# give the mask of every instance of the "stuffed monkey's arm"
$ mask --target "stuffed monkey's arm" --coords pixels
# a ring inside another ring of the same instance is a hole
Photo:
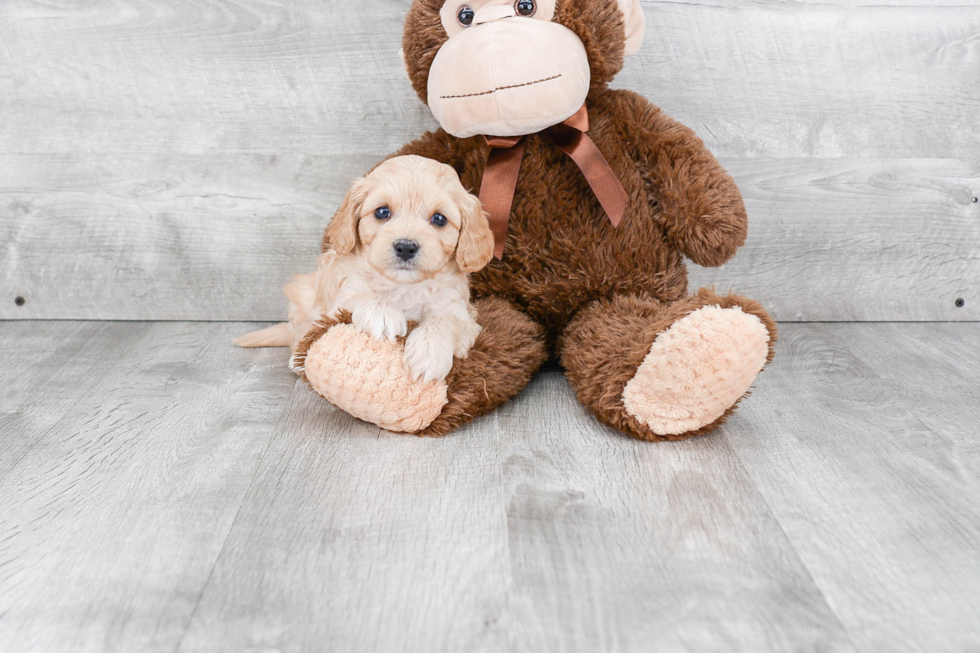
[[[631,147],[644,177],[649,198],[659,204],[659,217],[672,243],[684,254],[699,265],[713,267],[726,263],[744,243],[747,235],[747,217],[741,195],[735,183],[692,130],[668,117],[640,95],[627,91],[618,91],[619,99],[628,109],[625,113],[633,118],[626,128]]]

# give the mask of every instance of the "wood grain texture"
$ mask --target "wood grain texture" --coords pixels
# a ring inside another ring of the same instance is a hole
[[[0,166],[7,162],[12,174],[0,179],[0,211],[11,218],[0,223],[0,318],[279,320],[286,314],[281,288],[292,274],[314,267],[320,234],[352,180],[373,164],[372,157],[270,156],[242,154],[233,156],[122,156],[96,160],[86,155],[0,155]],[[973,203],[971,188],[980,187],[980,165],[947,160],[741,160],[723,160],[741,185],[751,217],[749,242],[727,267],[708,270],[692,265],[691,286],[714,285],[759,299],[781,320],[980,320],[980,204]],[[13,302],[18,295],[28,300],[22,308]],[[38,179],[45,192],[30,188]]]
[[[293,274],[314,268],[323,230],[351,182],[376,162],[370,157],[257,156],[253,155],[187,157],[122,155],[94,160],[84,155],[20,156],[0,194],[0,210],[13,219],[0,222],[0,246],[6,254],[0,261],[0,318],[173,319],[220,320],[277,320],[285,317],[286,302],[280,290]],[[23,192],[18,184],[35,175],[43,177],[49,189],[43,193]],[[25,296],[25,306],[16,306],[14,296]]]
[[[382,155],[435,123],[411,92],[398,55],[403,17],[410,0],[377,0],[366,6],[335,0],[271,3],[260,0],[209,0],[179,4],[158,0],[95,0],[83,3],[6,0],[0,24],[0,141],[3,151],[20,153],[109,152],[197,153],[243,151]],[[640,56],[630,60],[617,85],[637,90],[701,133],[720,156],[907,158],[975,158],[980,132],[973,117],[980,98],[980,51],[975,47],[980,21],[975,0],[954,5],[889,3],[760,3],[736,0],[721,2],[644,2],[649,34]]]
[[[300,398],[261,461],[261,467],[179,650],[183,652],[221,649],[300,651],[506,651],[506,633],[494,624],[505,607],[511,580],[499,453],[500,433],[494,418],[482,420],[457,437],[435,440],[380,433],[378,428],[358,421],[331,407],[309,389]]]
[[[750,160],[724,161],[740,185],[750,214],[749,241],[729,264],[717,270],[692,267],[691,286],[715,285],[757,298],[782,321],[893,321],[980,320],[980,204],[972,202],[974,188],[980,188],[980,160],[969,164],[948,160],[855,160],[799,159],[763,161]]]
[[[977,437],[980,325],[837,325],[783,325],[779,361],[759,379],[758,389],[724,434],[859,650],[931,651],[970,651],[980,646],[980,447]]]
[[[291,274],[311,265],[320,230],[354,176],[435,123],[407,84],[397,53],[407,0],[268,3],[263,0],[202,0],[193,4],[148,0],[92,0],[84,2],[6,1],[0,9],[0,318],[272,320],[283,314],[279,289]],[[980,320],[978,247],[980,178],[980,123],[974,119],[980,104],[980,6],[975,1],[845,0],[759,3],[743,0],[644,2],[649,28],[642,54],[629,60],[616,85],[638,90],[699,133],[733,173],[746,194],[752,224],[751,241],[727,269],[694,272],[693,282],[732,288],[763,301],[782,320]]]
[[[0,323],[0,351],[14,352],[0,377],[0,649],[7,651],[432,651],[969,651],[980,647],[980,446],[975,438],[980,388],[980,325],[783,325],[781,352],[732,422],[716,435],[681,443],[634,442],[594,422],[577,403],[557,367],[544,371],[518,399],[452,436],[435,441],[387,434],[335,410],[293,379],[282,351],[235,351],[226,341],[246,324]]]
[[[246,328],[241,325],[24,323],[0,325],[0,350],[7,352],[26,345],[37,353],[21,365],[0,365],[0,387],[4,388],[0,428],[0,651],[172,651],[181,637],[238,510],[261,453],[269,441],[295,382],[286,375],[261,374],[272,352],[246,353],[230,348],[228,338]]]
[[[709,440],[678,448],[659,449],[618,437],[595,425],[577,404],[562,376],[554,370],[541,376],[515,404],[445,440],[421,440],[384,434],[328,409],[314,395],[265,455],[268,468],[257,477],[180,651],[209,651],[227,644],[236,649],[371,651],[683,650],[693,641],[705,645],[698,650],[854,650],[761,500],[730,455]]]
[[[51,428],[60,418],[60,413],[71,405],[75,388],[89,379],[113,372],[119,361],[113,357],[104,358],[105,334],[112,331],[111,325],[71,323],[40,329],[33,323],[2,323],[0,327],[0,341],[4,343],[2,361],[4,382],[0,387],[0,434],[4,434],[3,443],[4,454],[0,459],[0,479],[26,455],[37,442],[37,436]],[[123,352],[132,342],[131,333],[121,335],[114,345]],[[60,365],[46,362],[70,357],[78,362],[62,370]],[[48,395],[44,411],[30,410],[37,405],[39,395]],[[24,374],[18,379],[11,378],[18,372]],[[58,334],[57,340],[51,337],[54,333]],[[25,437],[13,437],[19,433]]]
[[[745,0],[701,2],[646,2],[647,37],[639,57],[630,60],[615,85],[640,91],[676,119],[694,128],[716,154],[723,157],[828,158],[958,158],[976,161],[980,129],[974,117],[980,104],[980,4],[971,0],[954,5],[920,1],[917,6],[893,2],[859,3],[754,2]]]
[[[826,602],[730,448],[721,437],[708,437],[661,447],[634,440],[596,423],[578,402],[558,369],[540,376],[519,399],[498,411],[503,453],[502,481],[506,489],[508,537],[513,580],[509,614],[500,626],[517,633],[515,651],[854,651],[849,637]]]

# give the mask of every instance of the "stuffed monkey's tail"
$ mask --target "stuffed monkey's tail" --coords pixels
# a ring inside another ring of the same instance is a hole
[[[234,344],[240,347],[247,348],[276,347],[286,347],[291,345],[293,340],[293,336],[291,327],[289,323],[281,323],[274,326],[258,331],[252,332],[241,337],[233,340]]]

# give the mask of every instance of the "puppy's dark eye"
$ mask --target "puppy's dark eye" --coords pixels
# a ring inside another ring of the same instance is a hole
[[[391,216],[391,210],[387,207],[381,207],[375,210],[375,217],[379,220],[388,220]]]
[[[471,26],[476,12],[470,6],[463,5],[457,11],[457,19],[460,25],[467,27]]]
[[[436,212],[430,219],[431,224],[437,227],[444,227],[448,223],[448,219],[443,215]]]
[[[515,4],[516,11],[520,16],[528,17],[532,16],[536,11],[536,2],[533,0],[518,0]]]

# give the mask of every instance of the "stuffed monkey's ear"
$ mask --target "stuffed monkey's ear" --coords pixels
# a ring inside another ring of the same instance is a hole
[[[639,0],[617,0],[619,7],[624,15],[626,34],[625,55],[630,56],[638,53],[644,39],[645,31],[645,16]]]
[[[341,255],[349,255],[355,250],[358,244],[358,225],[362,208],[368,192],[368,185],[366,177],[355,181],[327,228],[327,240],[331,248]]]
[[[474,273],[485,267],[493,257],[494,247],[494,238],[490,228],[488,219],[478,198],[464,191],[459,204],[461,215],[461,227],[456,252],[456,257],[459,268],[465,272]]]

